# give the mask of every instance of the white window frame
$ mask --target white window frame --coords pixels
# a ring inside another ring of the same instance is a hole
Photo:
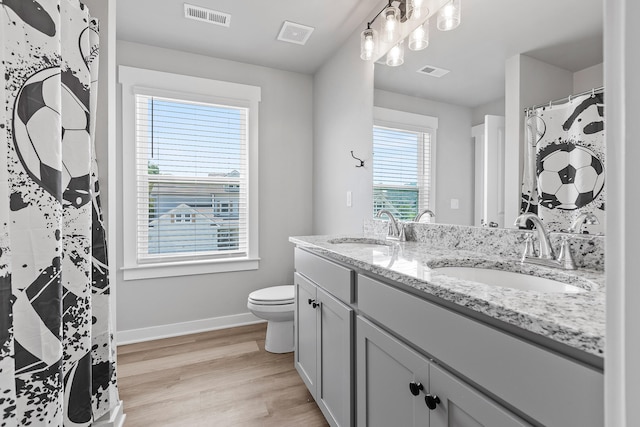
[[[374,126],[384,127],[415,132],[426,133],[430,134],[430,153],[429,164],[430,168],[429,179],[430,186],[429,191],[429,198],[427,208],[437,213],[436,200],[436,157],[438,118],[409,112],[374,106]],[[419,158],[419,169],[422,169],[422,163]],[[373,181],[372,183],[372,193],[373,191]]]
[[[261,93],[260,87],[124,66],[119,66],[119,81],[122,91],[122,147],[123,183],[122,187],[123,235],[123,279],[129,280],[238,271],[255,270],[259,268],[258,191],[258,116]],[[247,173],[248,187],[247,191],[248,205],[248,246],[246,255],[228,258],[203,258],[199,256],[178,260],[151,263],[147,262],[142,263],[137,260],[137,228],[136,224],[137,212],[137,198],[136,185],[127,185],[136,182],[136,115],[135,97],[138,93],[195,102],[228,105],[248,109],[248,168]]]

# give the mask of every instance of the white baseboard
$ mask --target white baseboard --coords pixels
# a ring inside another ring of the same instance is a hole
[[[172,337],[227,328],[252,324],[265,322],[251,313],[243,313],[235,315],[225,316],[178,323],[155,326],[145,328],[117,331],[116,338],[117,345],[122,345]]]
[[[123,401],[119,401],[117,405],[113,408],[106,414],[97,420],[91,425],[94,427],[123,427],[126,416],[123,411]]]

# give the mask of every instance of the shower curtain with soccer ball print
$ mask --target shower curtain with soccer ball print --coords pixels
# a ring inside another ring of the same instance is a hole
[[[546,227],[552,231],[559,231],[568,229],[575,218],[582,212],[591,212],[599,219],[599,225],[585,225],[584,229],[591,233],[602,232],[604,223],[605,197],[604,93],[595,93],[575,97],[560,105],[545,106],[530,111],[525,119],[524,165],[521,212],[533,212],[543,219]]]
[[[2,103],[0,109],[0,241],[0,426],[88,426],[118,403],[117,394],[104,228],[102,222],[93,139],[95,119],[98,60],[98,23],[90,17],[88,9],[76,0],[3,0],[0,4],[0,52],[4,84],[0,88]]]

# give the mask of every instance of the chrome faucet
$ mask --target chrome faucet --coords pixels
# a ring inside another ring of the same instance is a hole
[[[537,259],[540,260],[555,261],[555,255],[547,232],[540,218],[536,215],[532,213],[524,213],[517,217],[514,225],[522,227],[526,226],[526,222],[527,220],[531,221],[534,225],[538,235],[539,245],[539,252],[537,258],[526,253],[522,260],[537,263],[533,260]],[[543,264],[548,264],[548,262],[536,262]]]
[[[426,214],[430,216],[432,220],[435,219],[435,213],[429,209],[426,209],[421,212],[417,214],[413,220],[413,222],[418,222],[421,220],[422,216]]]
[[[393,240],[406,241],[405,231],[404,228],[404,224],[400,223],[393,215],[389,210],[383,209],[377,212],[376,217],[380,218],[384,214],[388,215],[389,221],[387,239]]]
[[[571,246],[569,240],[569,235],[564,234],[561,238],[561,247],[558,259],[559,264],[565,269],[572,270],[576,269],[576,265],[571,250]],[[573,222],[567,231],[572,234],[579,234],[582,232],[582,228],[584,224],[594,225],[599,223],[599,221],[593,213],[587,212],[581,212]]]
[[[571,226],[569,227],[568,232],[572,233],[576,233],[578,234],[582,233],[582,228],[584,224],[593,225],[599,224],[599,221],[595,214],[588,212],[581,212],[578,216],[573,222]]]

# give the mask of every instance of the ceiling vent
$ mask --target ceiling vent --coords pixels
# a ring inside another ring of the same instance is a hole
[[[416,72],[434,77],[441,77],[449,73],[449,70],[444,69],[432,66],[425,66],[420,69]]]
[[[229,14],[185,3],[184,6],[184,14],[185,18],[191,19],[212,24],[228,27],[230,26],[231,15]]]
[[[302,45],[306,43],[314,29],[315,28],[303,25],[287,21],[284,21],[283,25],[277,38],[278,40]]]

